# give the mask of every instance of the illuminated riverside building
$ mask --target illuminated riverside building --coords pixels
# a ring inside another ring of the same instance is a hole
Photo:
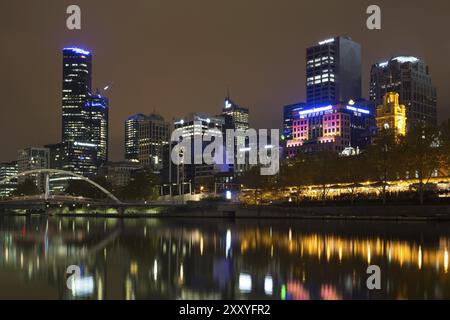
[[[230,129],[235,131],[237,133],[237,137],[235,139],[235,149],[234,153],[235,157],[234,164],[229,166],[229,172],[233,175],[229,177],[227,182],[231,182],[235,177],[241,174],[248,169],[249,165],[247,164],[238,164],[238,157],[245,157],[245,153],[240,153],[237,146],[241,146],[243,148],[248,146],[248,139],[245,138],[245,134],[249,127],[249,110],[238,105],[228,97],[224,100],[224,107],[222,112],[222,116],[224,120],[223,131],[224,143],[226,143],[226,130]],[[241,134],[243,136],[238,136]]]
[[[322,151],[330,151],[338,153],[343,153],[351,148],[356,150],[365,148],[370,142],[375,130],[375,122],[373,112],[363,103],[360,105],[351,100],[348,104],[325,105],[321,106],[315,105],[310,105],[299,112],[297,119],[293,120],[292,133],[292,139],[286,143],[288,157],[293,157],[300,153],[312,153]]]
[[[423,60],[412,56],[399,56],[386,61],[375,64],[372,67],[370,77],[370,99],[375,101],[377,105],[383,104],[383,97],[389,92],[395,92],[399,93],[399,104],[406,106],[407,127],[419,123],[425,123],[431,125],[437,125],[437,101],[436,90],[432,83],[430,72],[428,67]]]
[[[63,79],[62,102],[62,149],[65,149],[65,163],[61,166],[66,170],[85,175],[95,175],[98,167],[102,164],[107,162],[108,156],[108,100],[104,97],[98,94],[92,94],[92,55],[89,51],[79,48],[63,48]]]
[[[383,104],[377,107],[377,117],[376,115],[377,130],[393,130],[396,135],[406,135],[406,125],[407,121],[406,114],[406,107],[399,104],[399,94],[394,92],[387,92],[383,99]]]
[[[321,104],[328,103],[334,103],[338,101],[348,101],[352,99],[356,100],[361,98],[361,46],[347,37],[335,37],[319,42],[318,44],[307,49],[306,53],[307,97],[307,103]]]
[[[155,114],[146,115],[142,114],[137,114],[128,118],[125,122],[125,160],[132,162],[138,162],[143,166],[149,167],[159,172],[162,168],[162,154],[164,146],[168,145],[170,137],[170,123],[166,122],[162,116]]]
[[[18,169],[17,162],[9,162],[7,163],[0,163],[0,181],[14,176],[18,174]],[[11,181],[6,184],[0,184],[0,198],[6,197],[10,196],[16,189],[17,187],[17,181]]]
[[[145,114],[135,114],[137,115],[130,116],[125,122],[125,159],[129,161],[138,162],[139,160],[139,135],[138,137],[139,129],[139,122],[145,119]]]
[[[50,153],[48,148],[29,147],[18,151],[17,165],[19,174],[28,171],[42,169],[46,169],[50,168]],[[44,189],[45,187],[45,180],[43,175],[38,174],[33,176],[33,178],[39,188]],[[25,177],[21,177],[17,180],[21,183],[27,179]]]
[[[198,193],[214,190],[215,175],[222,170],[222,166],[209,164],[204,163],[202,158],[201,164],[195,164],[196,160],[193,141],[197,137],[201,139],[203,135],[211,134],[211,138],[222,134],[225,121],[222,117],[213,117],[204,113],[197,112],[188,114],[187,116],[174,122],[174,128],[181,130],[181,135],[183,139],[190,138],[192,142],[190,152],[180,152],[180,165],[174,165],[170,158],[170,155],[174,146],[174,142],[163,151],[164,163],[163,179],[166,184],[170,183],[178,185],[180,189],[184,185],[188,185],[192,192],[196,191]],[[211,142],[202,142],[202,155],[204,148]],[[190,153],[190,161],[184,158]]]
[[[152,168],[156,171],[160,171],[162,168],[162,159],[164,146],[168,145],[170,137],[170,124],[164,120],[163,116],[152,114],[139,121],[139,127],[138,125],[139,152],[138,159],[140,164]]]
[[[306,104],[307,103],[298,103],[290,105],[284,106],[283,115],[283,135],[282,140],[287,141],[289,141],[293,139],[293,131],[292,133],[293,125],[294,121],[298,119],[299,117],[299,112],[305,108]]]
[[[96,166],[98,167],[108,162],[108,134],[109,130],[108,126],[109,122],[109,102],[107,98],[102,96],[98,93],[97,94],[89,96],[86,101],[84,110],[86,117],[85,121],[86,125],[88,142],[96,146],[95,149],[95,158]]]

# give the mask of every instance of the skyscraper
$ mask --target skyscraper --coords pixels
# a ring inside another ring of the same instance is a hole
[[[233,176],[236,176],[242,173],[248,169],[248,164],[238,164],[238,157],[246,158],[246,154],[242,152],[239,152],[239,148],[244,148],[248,146],[248,142],[245,136],[246,131],[249,129],[249,110],[240,106],[227,97],[224,102],[224,108],[223,106],[222,116],[224,120],[223,131],[224,143],[226,143],[227,136],[226,135],[226,130],[230,129],[235,131],[237,133],[234,153],[235,157],[234,163],[231,165],[229,165],[229,169]]]
[[[83,49],[73,47],[63,49],[63,80],[62,103],[63,112],[62,117],[62,144],[61,149],[66,151],[65,163],[62,165],[63,169],[88,176],[96,174],[97,168],[108,161],[108,100],[99,94],[92,94],[91,86],[92,68],[92,53]]]
[[[85,141],[86,132],[85,127],[85,118],[84,109],[86,101],[91,92],[91,82],[92,56],[90,52],[79,48],[63,48],[63,75],[62,98],[62,142],[68,142]]]
[[[299,112],[305,108],[306,104],[307,103],[298,103],[290,105],[284,106],[283,113],[283,135],[282,140],[287,141],[292,140],[293,136],[292,132],[293,126],[293,121],[299,119]]]
[[[325,104],[339,102],[347,102],[351,99],[356,100],[361,98],[361,45],[353,41],[348,37],[336,37],[319,42],[318,44],[307,49],[306,56],[307,92],[307,103],[320,104]]]
[[[138,137],[139,129],[139,122],[145,118],[145,115],[141,114],[137,114],[129,117],[125,122],[125,159],[130,161],[137,162],[139,161],[139,135]]]
[[[14,176],[18,174],[18,169],[17,162],[10,162],[8,163],[0,163],[0,181]],[[7,197],[8,197],[16,190],[17,186],[17,181],[9,181],[8,183],[0,185],[0,198]]]
[[[98,93],[88,97],[85,104],[85,110],[84,110],[86,118],[85,120],[89,143],[90,142],[96,146],[96,163],[98,167],[105,164],[108,162],[108,122],[109,115],[108,113],[109,107],[109,102],[107,98],[102,96]]]
[[[28,171],[42,169],[46,169],[50,168],[50,153],[49,149],[45,148],[35,147],[29,147],[18,151],[18,157],[17,161],[18,169],[18,173],[22,173]],[[37,186],[43,190],[45,187],[45,180],[43,175],[39,174],[35,174],[33,178],[35,181]],[[27,177],[19,177],[19,183],[23,182]]]
[[[139,153],[138,158],[140,164],[151,168],[156,171],[160,171],[162,168],[163,147],[169,143],[170,136],[169,127],[170,129],[170,124],[164,120],[162,116],[155,114],[144,117],[138,124]]]
[[[208,136],[212,138],[218,136],[222,136],[224,121],[223,117],[212,117],[207,114],[197,112],[188,114],[185,118],[177,120],[174,124],[175,129],[179,129],[183,139],[191,139],[191,150],[180,150],[180,164],[176,165],[172,162],[170,156],[173,151],[173,143],[170,144],[163,154],[164,160],[164,164],[163,179],[165,183],[176,184],[180,190],[184,190],[185,184],[189,184],[192,191],[198,192],[214,190],[215,177],[219,169],[216,165],[205,163],[202,154],[209,142],[202,141],[202,152],[199,154],[195,154],[194,139],[198,138],[201,140],[203,136]]]
[[[399,103],[406,106],[407,127],[421,122],[431,125],[437,125],[437,103],[436,90],[432,83],[431,77],[428,67],[423,60],[412,56],[399,56],[383,62],[377,63],[372,66],[370,78],[370,99],[376,102],[377,106],[383,104],[383,97],[389,92],[395,92],[399,93]]]

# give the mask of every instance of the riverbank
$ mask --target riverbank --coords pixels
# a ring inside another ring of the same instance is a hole
[[[247,206],[238,204],[222,203],[192,203],[185,205],[161,206],[149,207],[145,210],[137,210],[132,207],[117,212],[109,210],[97,210],[93,208],[63,212],[56,210],[33,211],[29,212],[6,211],[1,214],[10,215],[28,215],[32,214],[56,216],[131,218],[209,218],[232,219],[298,219],[337,220],[375,220],[414,221],[450,221],[450,205],[428,205],[424,206],[412,205],[400,205],[330,206],[279,206],[275,205],[259,206]]]

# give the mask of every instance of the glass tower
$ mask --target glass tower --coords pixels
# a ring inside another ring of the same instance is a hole
[[[321,41],[316,45],[307,49],[306,56],[307,92],[307,103],[320,104],[326,104],[338,102],[347,102],[351,99],[356,100],[361,98],[361,46],[347,37],[337,37]]]
[[[386,61],[375,64],[372,66],[370,78],[370,99],[378,105],[383,105],[383,97],[390,92],[395,92],[399,94],[399,103],[406,106],[407,127],[419,123],[425,123],[431,125],[437,125],[437,103],[436,90],[432,83],[431,77],[428,66],[423,61],[416,57],[410,56],[399,56]]]
[[[80,48],[71,47],[63,49],[63,77],[62,100],[62,144],[61,149],[66,154],[62,167],[66,170],[87,176],[96,174],[97,168],[107,162],[108,158],[108,99],[98,94],[92,94],[92,55],[90,52]]]

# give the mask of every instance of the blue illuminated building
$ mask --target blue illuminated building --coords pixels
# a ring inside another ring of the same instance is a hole
[[[107,162],[108,158],[108,100],[100,95],[92,93],[92,53],[81,48],[73,47],[68,47],[63,49],[63,74],[62,97],[62,143],[58,149],[61,154],[58,165],[64,169],[88,176],[96,174],[98,167]]]
[[[344,155],[349,155],[354,154],[365,148],[371,143],[371,139],[375,132],[376,127],[373,109],[364,101],[359,102],[349,101],[348,103],[328,104],[306,104],[303,109],[298,112],[297,118],[293,119],[292,130],[292,138],[286,141],[286,157],[294,157],[300,153],[312,153],[324,151],[329,151]]]

